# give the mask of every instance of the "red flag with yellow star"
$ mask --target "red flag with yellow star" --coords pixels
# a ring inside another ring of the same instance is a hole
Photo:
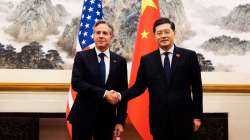
[[[157,49],[157,45],[154,39],[153,29],[153,25],[156,19],[160,18],[160,10],[158,4],[158,0],[142,0],[141,6],[141,10],[137,31],[137,36],[135,41],[134,52],[132,62],[132,66],[130,78],[129,86],[132,86],[135,82],[140,61],[141,56],[142,56],[151,52]],[[149,107],[148,91],[146,91],[143,94],[135,99],[131,100],[128,104],[128,112],[129,118],[132,123],[140,135],[143,139],[144,140],[152,140],[152,136],[150,135],[149,124],[149,116],[148,105]]]

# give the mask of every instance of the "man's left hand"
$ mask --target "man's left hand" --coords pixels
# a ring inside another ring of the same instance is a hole
[[[193,130],[194,132],[198,131],[201,125],[201,120],[199,119],[193,119]]]
[[[114,133],[114,137],[120,137],[124,130],[123,125],[121,124],[116,124],[115,126]]]

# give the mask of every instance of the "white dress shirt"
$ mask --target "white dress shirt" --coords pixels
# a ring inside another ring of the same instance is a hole
[[[161,48],[159,48],[161,57],[162,66],[164,67],[164,60],[166,55],[163,53],[167,52],[170,54],[168,54],[170,65],[170,69],[171,67],[172,61],[174,48],[174,44],[168,51],[166,51]]]

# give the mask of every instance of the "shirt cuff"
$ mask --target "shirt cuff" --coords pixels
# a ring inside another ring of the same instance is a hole
[[[103,96],[104,99],[108,91],[106,89]]]
[[[122,97],[121,98],[121,93],[119,92],[117,92],[119,101],[121,101]]]

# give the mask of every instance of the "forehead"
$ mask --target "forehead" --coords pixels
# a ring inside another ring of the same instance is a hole
[[[168,23],[166,23],[156,26],[155,31],[158,32],[156,31],[167,30],[172,30],[171,27],[172,26]]]
[[[94,28],[95,31],[106,31],[111,32],[111,30],[108,25],[103,23],[104,24],[100,24],[95,27]]]

